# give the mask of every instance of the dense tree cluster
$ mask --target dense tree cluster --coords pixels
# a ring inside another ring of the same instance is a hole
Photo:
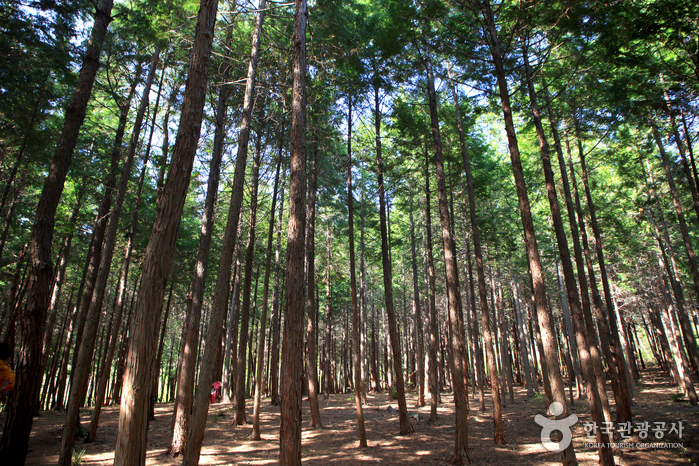
[[[352,0],[238,1],[200,0],[67,2],[0,0],[0,286],[3,290],[0,338],[13,346],[17,385],[7,404],[0,454],[9,464],[24,464],[33,416],[42,409],[66,410],[59,464],[70,466],[81,406],[94,406],[86,440],[97,437],[101,405],[121,404],[114,464],[129,466],[145,464],[148,423],[157,402],[174,402],[171,455],[198,465],[212,382],[222,381],[223,398],[235,404],[235,424],[253,423],[253,439],[260,439],[259,403],[281,404],[280,462],[301,464],[301,398],[309,396],[312,427],[323,427],[317,397],[351,390],[355,397],[359,446],[368,445],[362,408],[368,392],[388,390],[398,403],[400,434],[412,434],[404,392],[415,389],[421,404],[430,403],[433,422],[444,390],[453,392],[456,414],[453,462],[469,463],[469,390],[484,411],[486,387],[492,395],[494,443],[505,444],[501,406],[512,402],[515,384],[562,404],[564,418],[575,399],[586,395],[594,421],[631,422],[635,381],[647,363],[660,365],[695,406],[698,400],[692,377],[699,374],[699,270],[696,253],[699,224],[699,177],[694,156],[699,112],[699,4],[685,0],[516,2],[507,0]],[[563,464],[578,464],[572,444],[560,454]],[[615,464],[612,449],[599,448],[600,463]],[[246,419],[246,403],[254,403],[253,420]],[[603,446],[610,438],[600,430],[596,441]]]

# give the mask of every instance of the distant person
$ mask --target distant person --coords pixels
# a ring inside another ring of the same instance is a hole
[[[12,350],[9,344],[3,341],[0,345],[0,395],[5,395],[14,389],[15,381],[15,374],[8,364],[12,354]]]

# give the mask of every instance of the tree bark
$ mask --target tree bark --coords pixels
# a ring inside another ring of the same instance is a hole
[[[352,336],[353,348],[355,405],[357,416],[357,425],[359,437],[359,448],[367,448],[367,442],[362,405],[362,374],[359,319],[359,309],[357,299],[356,274],[355,270],[354,217],[352,182],[352,153],[351,149],[352,133],[352,97],[348,95],[348,137],[347,141],[348,161],[347,175],[348,235],[350,259],[350,281],[352,309]]]
[[[558,418],[564,418],[568,416],[564,389],[557,352],[555,346],[555,339],[550,311],[547,307],[542,266],[540,260],[530,207],[513,119],[506,76],[496,28],[494,15],[490,3],[486,2],[482,11],[485,22],[485,32],[495,67],[495,75],[498,85],[513,172],[524,233],[527,255],[533,287],[536,312],[544,346],[544,353],[548,367],[553,399],[561,404],[563,408]],[[562,461],[564,465],[573,465],[577,463],[572,443],[562,453]]]
[[[386,206],[384,180],[383,176],[384,166],[381,151],[381,137],[380,133],[381,121],[381,114],[379,108],[379,96],[378,77],[376,77],[374,85],[375,109],[376,152],[378,184],[380,228],[381,234],[382,265],[386,307],[392,356],[396,380],[396,385],[399,410],[400,431],[401,435],[408,435],[414,432],[408,417],[405,395],[404,379],[401,358],[401,350],[393,300],[392,271],[390,257],[386,213]],[[389,393],[392,393],[392,388],[389,384]]]
[[[252,440],[261,440],[260,431],[260,407],[262,391],[262,380],[264,372],[264,356],[268,306],[269,283],[270,279],[272,250],[273,244],[275,216],[276,205],[279,186],[282,157],[283,139],[281,139],[277,157],[277,164],[273,191],[267,242],[265,265],[265,272],[263,288],[262,311],[260,319],[260,334],[258,342],[257,359],[257,364],[253,408],[253,431],[251,437]],[[266,0],[262,0],[263,5]]]
[[[289,207],[287,243],[287,265],[285,303],[281,398],[280,453],[280,465],[285,466],[301,464],[301,395],[303,376],[303,324],[306,284],[304,272],[305,247],[306,169],[306,41],[307,11],[306,0],[295,0],[294,32],[292,38],[293,68],[291,142],[291,172],[289,192]]]
[[[523,58],[528,91],[533,120],[537,134],[553,225],[565,280],[566,295],[572,318],[578,350],[584,378],[587,384],[590,409],[593,421],[599,425],[603,425],[605,418],[602,405],[601,396],[605,394],[605,385],[597,383],[597,376],[593,368],[590,352],[590,346],[584,321],[581,303],[567,239],[560,210],[553,172],[551,164],[549,146],[541,120],[538,102],[528,56],[528,51],[525,37],[525,44],[523,48]],[[610,442],[609,434],[598,428],[596,433],[598,445],[603,445],[598,448],[599,463],[605,465],[614,465],[614,458]]]
[[[464,373],[465,369],[462,356],[465,352],[463,337],[463,319],[455,245],[453,239],[447,198],[441,137],[440,133],[432,64],[427,62],[428,96],[431,126],[434,147],[437,181],[438,203],[442,229],[448,298],[450,347],[452,354],[452,381],[455,403],[456,438],[452,463],[470,463],[468,444],[468,431],[467,422],[469,411],[467,392]],[[493,365],[491,374],[494,402],[495,439],[496,443],[505,443],[502,434],[502,423],[500,410],[499,389],[497,383],[497,375]],[[492,340],[490,348],[492,352]]]
[[[188,80],[183,103],[177,138],[173,152],[167,179],[157,206],[155,221],[143,262],[142,280],[132,327],[119,420],[119,427],[115,450],[115,466],[144,466],[147,446],[147,406],[153,374],[151,363],[157,349],[157,336],[160,320],[161,305],[172,262],[179,224],[187,192],[201,129],[201,125],[216,14],[218,6],[218,0],[201,0],[190,63]]]

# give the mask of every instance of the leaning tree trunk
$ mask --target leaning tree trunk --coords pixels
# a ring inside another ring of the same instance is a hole
[[[446,281],[447,281],[449,321],[449,337],[452,356],[452,381],[455,403],[456,440],[452,462],[457,463],[470,462],[468,446],[468,428],[467,423],[469,408],[464,373],[466,369],[464,365],[463,316],[455,247],[453,239],[447,198],[441,137],[440,133],[432,64],[427,62],[428,95],[431,129],[434,144],[438,199],[444,249]],[[490,369],[494,403],[495,437],[497,443],[504,443],[500,409],[499,390],[493,357]],[[482,302],[487,302],[485,295],[485,282],[483,282]],[[492,344],[492,340],[490,347],[492,357]]]
[[[306,41],[307,11],[306,0],[295,0],[295,19],[292,39],[293,55],[292,117],[291,130],[291,169],[289,193],[289,207],[287,243],[287,269],[286,280],[282,371],[281,383],[280,465],[301,465],[301,394],[303,375],[303,323],[305,299],[304,293],[306,284],[304,270],[305,249],[306,157]]]
[[[597,375],[594,370],[589,349],[590,345],[584,321],[582,308],[563,222],[557,195],[553,171],[551,166],[549,146],[541,120],[534,84],[528,58],[526,41],[523,48],[523,58],[528,91],[533,120],[537,133],[552,219],[564,275],[568,304],[570,308],[577,345],[584,378],[587,384],[589,404],[593,421],[601,426],[605,421],[600,392],[604,393],[604,383],[600,386],[597,382]],[[596,431],[597,436],[599,463],[605,465],[614,465],[613,453],[611,448],[609,434],[600,429]]]
[[[101,0],[97,6],[90,44],[83,58],[83,62],[74,95],[67,109],[62,132],[37,208],[31,243],[29,284],[26,304],[21,323],[20,342],[17,361],[15,391],[7,416],[0,445],[0,454],[8,464],[24,464],[28,448],[28,443],[41,384],[42,341],[46,322],[46,314],[49,306],[53,271],[51,248],[56,210],[61,197],[67,172],[71,162],[78,135],[84,119],[98,67],[101,48],[111,18],[112,0]]]
[[[386,213],[385,191],[383,175],[384,167],[381,151],[381,138],[380,134],[381,116],[379,108],[379,88],[376,83],[374,87],[375,107],[375,128],[379,205],[383,278],[385,294],[385,301],[389,331],[389,337],[396,380],[396,387],[399,409],[400,434],[405,436],[414,432],[408,416],[405,398],[404,377],[402,367],[400,343],[394,307],[391,262],[389,256],[389,246]],[[390,395],[393,387],[388,386]]]
[[[357,300],[355,247],[354,240],[354,214],[352,184],[352,154],[351,150],[352,126],[352,98],[350,94],[348,98],[348,140],[347,144],[348,156],[347,181],[348,199],[348,235],[350,258],[350,279],[352,310],[352,338],[353,348],[355,404],[357,416],[357,425],[359,437],[359,447],[363,448],[367,447],[367,443],[362,404],[362,374],[361,353],[359,331],[359,312]]]
[[[107,286],[114,249],[116,244],[119,221],[127,189],[137,145],[139,141],[142,122],[149,103],[148,98],[157,67],[160,49],[156,48],[151,61],[149,73],[144,88],[142,100],[134,123],[134,127],[130,142],[122,168],[122,174],[116,194],[102,253],[94,291],[90,303],[86,320],[86,329],[81,343],[77,366],[71,388],[59,459],[59,466],[70,466],[72,461],[73,443],[75,429],[79,422],[79,408],[87,386],[89,370],[93,358],[95,338]],[[104,394],[104,388],[100,394],[98,390],[94,411],[94,418],[85,441],[93,441],[96,434],[97,422]]]
[[[608,322],[609,332],[612,337],[609,345],[617,368],[620,399],[615,399],[617,406],[617,422],[631,422],[632,418],[631,407],[631,392],[632,388],[629,382],[628,372],[622,350],[618,327],[616,323],[616,319],[612,318],[613,305],[609,283],[606,270],[600,230],[596,216],[596,210],[592,198],[588,180],[588,173],[586,167],[586,159],[579,133],[579,126],[576,118],[576,135],[582,173],[582,179],[590,217],[590,225],[593,231],[595,252],[597,257],[607,310],[606,314],[603,319],[598,316],[598,321]]]
[[[115,450],[115,466],[144,466],[147,446],[147,407],[152,379],[152,361],[155,355],[160,320],[161,306],[172,262],[178,229],[188,188],[201,129],[201,125],[216,14],[218,7],[218,0],[202,0],[200,7],[190,63],[188,81],[183,103],[177,138],[173,152],[167,179],[158,203],[153,228],[143,262],[142,280],[135,313],[123,386],[118,432]]]
[[[548,368],[548,374],[554,401],[559,402],[563,408],[558,418],[562,419],[568,417],[568,412],[555,339],[551,314],[547,307],[543,271],[539,255],[530,206],[511,109],[508,86],[493,13],[490,2],[486,2],[483,11],[488,42],[495,67],[495,76],[497,80],[508,142],[523,228],[526,249],[533,286],[535,309],[544,346],[544,354]],[[562,461],[564,465],[578,464],[572,443],[562,452]]]
[[[243,185],[254,102],[254,92],[263,16],[259,13],[253,34],[250,57],[248,66],[242,116],[238,141],[238,151],[226,227],[224,235],[207,337],[208,344],[201,360],[201,369],[197,389],[191,427],[187,437],[183,461],[183,465],[197,465],[199,460],[209,402],[209,391],[213,381],[215,369],[213,362],[219,358],[220,346],[216,342],[220,341],[223,324],[228,306],[228,302],[232,263],[236,240],[243,195]]]
[[[172,439],[168,451],[169,455],[175,457],[183,453],[190,424],[195,376],[194,366],[197,355],[199,332],[208,262],[213,229],[215,205],[217,199],[224,142],[228,93],[228,78],[230,70],[229,59],[229,48],[225,50],[221,79],[223,83],[220,87],[216,111],[214,139],[210,162],[206,196],[203,210],[197,254],[192,281],[187,299],[187,306],[183,323],[183,332],[179,363],[179,367]]]

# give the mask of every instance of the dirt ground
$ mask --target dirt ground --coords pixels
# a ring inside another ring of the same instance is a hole
[[[389,411],[387,407],[397,408],[396,401],[389,401],[387,393],[369,394],[364,410],[365,422],[369,448],[359,450],[358,446],[353,394],[347,393],[320,400],[323,428],[310,430],[308,402],[303,402],[303,463],[310,465],[350,465],[364,463],[387,465],[411,464],[430,465],[448,464],[452,453],[454,436],[453,400],[451,394],[443,394],[437,423],[429,423],[429,406],[416,409],[416,392],[408,392],[409,413],[415,433],[409,436],[399,436],[398,413]],[[666,432],[662,439],[655,439],[652,430],[646,439],[641,439],[635,433],[627,443],[663,443],[665,448],[627,447],[615,450],[616,463],[622,465],[650,465],[699,464],[699,410],[685,401],[674,401],[671,395],[676,392],[666,375],[655,369],[645,370],[638,386],[633,408],[634,422],[665,422],[667,430],[672,423],[682,422],[682,437]],[[471,407],[468,424],[469,450],[472,465],[537,465],[558,464],[560,455],[546,451],[540,442],[541,427],[533,421],[536,414],[547,416],[545,397],[539,396],[526,400],[526,391],[517,387],[514,404],[508,403],[503,411],[506,446],[493,445],[491,405],[487,396],[486,411],[478,411],[478,401],[469,394]],[[269,465],[278,463],[278,441],[279,407],[264,403],[261,417],[263,441],[250,441],[251,425],[234,426],[231,404],[215,404],[210,407],[200,465]],[[56,465],[65,414],[47,411],[35,419],[27,462],[28,466]],[[112,465],[118,418],[118,407],[103,408],[97,440],[93,443],[76,445],[76,451],[84,450],[80,465]],[[157,405],[156,420],[149,425],[147,465],[180,465],[182,460],[169,458],[165,453],[171,437],[172,404]],[[597,464],[597,451],[591,447],[585,447],[586,439],[583,423],[590,420],[586,400],[577,400],[570,411],[580,418],[571,431],[579,464]],[[81,423],[86,426],[89,421],[89,408],[82,412]],[[248,420],[252,417],[252,404],[248,401]],[[622,442],[617,434],[615,442]]]

